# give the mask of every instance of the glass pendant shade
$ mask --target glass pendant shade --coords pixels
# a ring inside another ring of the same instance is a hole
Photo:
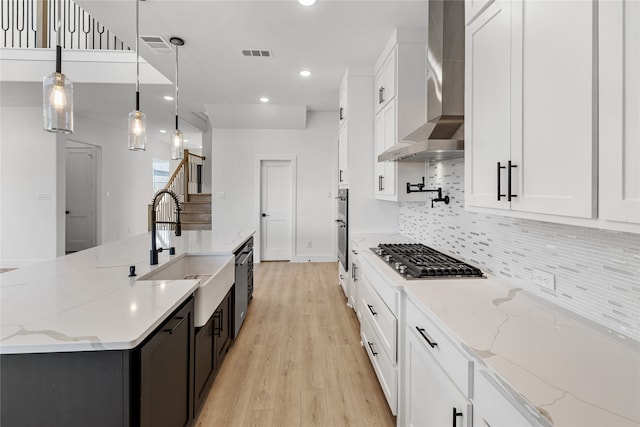
[[[135,151],[144,151],[146,148],[146,116],[142,111],[134,110],[129,114],[128,125],[128,149]]]
[[[173,160],[180,159],[184,158],[184,140],[183,133],[177,128],[173,133],[171,139],[171,157]]]
[[[73,83],[63,74],[58,72],[54,72],[43,79],[43,110],[44,130],[51,132],[67,134],[73,133]]]

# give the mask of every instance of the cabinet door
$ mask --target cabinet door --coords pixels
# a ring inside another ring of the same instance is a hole
[[[597,121],[595,79],[597,67],[594,42],[596,31],[596,1],[549,1],[526,0],[512,3],[513,56],[512,61],[512,129],[511,162],[518,167],[512,171],[514,194],[518,195],[511,203],[511,209],[526,212],[592,218],[595,212],[596,166]]]
[[[377,70],[374,80],[374,88],[375,92],[374,97],[374,109],[376,113],[381,110],[384,105],[383,90],[385,83],[384,74],[385,68],[383,64],[379,70]]]
[[[391,101],[376,115],[375,122],[376,166],[376,196],[382,199],[391,200],[396,196],[396,162],[389,161],[381,162],[377,162],[377,155],[389,148],[396,142],[397,135],[396,130],[396,114],[395,101]]]
[[[374,178],[375,182],[374,191],[376,196],[382,194],[383,188],[383,181],[386,170],[385,162],[378,162],[378,155],[385,150],[385,140],[384,142],[385,128],[384,116],[382,113],[378,113],[375,117],[374,128],[374,146],[375,144],[374,154],[375,176]]]
[[[470,426],[472,419],[471,406],[455,387],[447,375],[428,352],[413,330],[407,328],[406,337],[405,360],[406,364],[405,379],[405,409],[408,425],[417,427]]]
[[[141,368],[140,425],[144,427],[174,427],[187,425],[192,421],[193,401],[193,382],[194,374],[192,361],[194,344],[193,305],[192,299],[187,305],[166,322],[140,350]]]
[[[338,143],[339,149],[339,170],[338,172],[339,188],[346,188],[348,185],[348,139],[349,125],[347,121],[340,127],[339,134],[339,139]]]
[[[214,370],[214,348],[213,332],[215,313],[214,315],[203,327],[198,329],[195,334],[195,352],[194,367],[195,373],[194,377],[195,389],[195,407],[197,411],[208,391],[206,386],[211,375]]]
[[[465,63],[465,193],[466,205],[471,206],[509,209],[508,205],[504,198],[498,202],[498,178],[506,185],[506,177],[503,170],[498,170],[498,161],[505,165],[510,158],[511,126],[511,3],[506,1],[495,1],[483,14],[466,28],[465,38],[467,56]],[[504,186],[502,192],[507,191]]]
[[[495,0],[465,0],[465,13],[466,23],[470,23],[479,14],[491,3]]]
[[[388,103],[395,97],[396,93],[396,85],[397,57],[397,47],[394,47],[390,53],[384,65],[384,71],[383,100],[384,104]]]
[[[599,2],[599,156],[599,216],[607,220],[640,223],[640,119],[640,40],[640,2],[632,0]]]
[[[217,371],[221,366],[230,345],[231,337],[231,325],[233,317],[232,308],[232,297],[230,291],[214,313],[213,323],[215,370]]]

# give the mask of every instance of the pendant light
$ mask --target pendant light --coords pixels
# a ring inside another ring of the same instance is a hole
[[[60,44],[61,24],[61,17],[62,13],[61,0],[57,0],[58,15],[56,25],[57,29],[56,34],[56,71],[43,78],[43,109],[44,131],[66,134],[73,134],[73,84],[61,71],[62,48]]]
[[[144,151],[146,147],[146,115],[140,111],[139,75],[139,5],[139,0],[135,0],[136,2],[136,57],[136,87],[135,110],[130,113],[128,117],[128,149],[135,151]]]
[[[171,43],[176,46],[175,51],[176,64],[175,71],[175,130],[171,137],[171,159],[182,159],[184,156],[184,139],[183,134],[179,129],[178,95],[178,47],[184,45],[184,40],[178,37],[169,38]]]

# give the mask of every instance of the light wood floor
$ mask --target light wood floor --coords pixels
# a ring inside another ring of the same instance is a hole
[[[243,328],[227,356],[196,422],[197,426],[393,426],[395,422],[364,349],[360,346],[359,326],[355,313],[346,306],[346,300],[337,282],[337,263],[262,263],[256,266],[254,275],[255,291]]]

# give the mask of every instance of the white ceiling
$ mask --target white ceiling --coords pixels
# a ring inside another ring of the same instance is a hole
[[[180,47],[180,99],[181,111],[203,112],[207,104],[232,104],[236,106],[258,104],[261,96],[268,96],[273,104],[305,106],[309,111],[337,111],[338,85],[348,65],[373,65],[396,27],[425,27],[427,19],[427,1],[410,1],[320,0],[312,7],[303,7],[295,0],[222,1],[212,0],[150,0],[140,2],[140,35],[159,35],[168,41],[170,37],[177,36],[185,39],[185,46]],[[135,0],[76,0],[80,5],[131,46],[135,46]],[[173,81],[174,77],[175,58],[173,54],[157,55],[141,42],[140,53],[148,62]],[[241,49],[272,49],[272,59],[243,57]],[[305,79],[298,74],[301,69],[310,69],[313,75]],[[130,90],[124,96],[130,102]]]

